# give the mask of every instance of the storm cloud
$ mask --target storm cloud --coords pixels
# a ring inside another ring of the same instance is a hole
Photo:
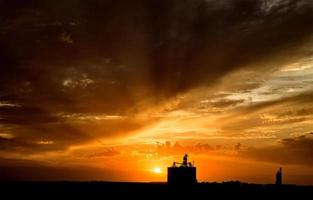
[[[11,0],[1,1],[0,44],[0,131],[10,134],[12,138],[0,138],[0,149],[7,151],[11,145],[15,150],[21,147],[35,151],[58,150],[92,141],[101,142],[98,138],[107,138],[124,136],[155,122],[157,118],[149,117],[142,118],[140,114],[152,107],[158,106],[180,95],[201,87],[209,87],[217,83],[228,74],[241,69],[270,71],[273,63],[283,63],[311,56],[312,51],[313,15],[313,4],[305,0],[272,1],[258,0],[253,1],[247,0],[212,1],[208,0],[137,0],[131,1],[111,0],[103,1],[93,0],[89,1],[73,0],[62,1],[34,0],[22,2]],[[236,105],[244,100],[227,100],[215,103],[216,107]],[[45,142],[51,146],[41,147]]]
[[[312,157],[313,153],[313,143],[312,132],[304,135],[296,137],[290,138],[286,138],[279,141],[280,145],[276,146],[271,146],[260,148],[250,148],[245,150],[241,152],[244,156],[247,156],[253,159],[260,160],[267,162],[273,162],[281,164],[305,165],[312,167],[313,165],[313,161]]]

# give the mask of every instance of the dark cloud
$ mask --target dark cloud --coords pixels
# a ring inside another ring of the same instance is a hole
[[[61,150],[67,150],[69,146],[86,144],[90,142],[95,142],[102,146],[103,144],[102,140],[103,136],[112,139],[127,135],[128,134],[143,127],[145,121],[140,121],[132,119],[117,119],[109,120],[111,119],[95,120],[81,120],[69,119],[69,120],[62,118],[64,121],[54,122],[39,122],[35,123],[14,125],[13,127],[9,125],[1,131],[12,133],[12,138],[0,138],[0,151],[8,152],[12,152],[24,154],[37,153],[46,151]],[[48,145],[44,143],[48,141]]]
[[[130,3],[115,1],[92,1],[87,4],[80,1],[71,1],[59,4],[52,4],[48,1],[37,2],[27,5],[23,4],[20,9],[14,10],[15,15],[6,17],[3,24],[11,24],[22,15],[33,15],[34,20],[19,23],[13,28],[2,35],[3,51],[11,49],[11,53],[7,57],[8,62],[18,62],[9,71],[6,66],[1,80],[30,81],[36,98],[46,100],[50,97],[51,104],[61,106],[61,110],[70,109],[77,104],[78,109],[82,109],[80,102],[93,103],[99,99],[108,101],[108,106],[115,108],[128,104],[133,105],[138,98],[132,93],[139,92],[144,94],[137,94],[139,98],[150,93],[162,96],[171,96],[187,90],[205,82],[213,82],[224,74],[250,62],[255,62],[266,57],[271,57],[278,52],[285,51],[284,47],[288,45],[292,46],[291,50],[295,49],[294,45],[301,45],[301,41],[311,34],[310,24],[312,19],[311,8],[310,4],[305,4],[300,7],[298,2],[292,1],[288,4],[278,5],[270,13],[262,11],[262,1],[230,1],[227,6],[216,5],[212,2],[202,1],[173,1],[137,1]],[[83,73],[89,75],[91,80],[98,79],[97,86],[81,91],[64,91],[59,83],[67,76],[72,76]],[[57,42],[60,35],[78,38],[75,48],[65,46]],[[69,19],[83,21],[81,25],[72,30],[66,24]],[[42,37],[46,34],[47,40],[38,46],[32,43],[39,39],[30,37]],[[51,21],[62,21],[63,27],[59,28],[51,25]],[[39,23],[46,24],[30,30],[24,28]],[[149,91],[140,91],[139,84],[146,84]],[[107,57],[115,63],[108,64],[103,60]],[[276,11],[283,8],[288,10],[288,14]],[[109,94],[114,96],[114,103],[108,100]],[[59,105],[68,101],[69,106],[63,106]],[[108,111],[108,107],[102,106],[101,110]],[[67,10],[71,4],[71,13]],[[19,48],[15,47],[15,43],[19,43]],[[16,72],[22,72],[17,77]],[[148,78],[141,78],[142,74]],[[17,97],[21,97],[18,90]],[[12,9],[11,4],[7,7]],[[124,91],[123,95],[119,94]]]
[[[279,129],[283,130],[285,126],[291,126],[296,124],[300,124],[304,122],[310,122],[311,116],[313,114],[312,110],[313,106],[310,104],[313,100],[313,95],[312,91],[308,91],[299,94],[285,97],[278,98],[273,100],[267,100],[238,107],[235,108],[235,112],[233,112],[225,117],[220,118],[218,121],[224,124],[220,127],[229,135],[233,130],[236,135],[245,134],[251,130],[256,129],[254,128],[261,129],[256,132],[257,135],[261,135],[273,128],[279,130]],[[239,116],[246,116],[244,117],[237,117]]]
[[[308,116],[313,115],[313,107],[307,107],[309,108],[293,109],[290,111],[282,112],[282,113],[277,116],[281,118],[286,117],[304,117]]]
[[[160,156],[164,156],[181,155],[186,153],[187,152],[190,154],[195,155],[199,154],[206,155],[227,155],[226,151],[231,151],[235,149],[232,147],[220,145],[214,145],[205,143],[189,144],[185,144],[178,142],[172,142],[166,141],[168,142],[157,144],[156,149],[155,147],[155,152],[152,152]],[[151,152],[142,152],[147,154],[151,154]]]
[[[89,158],[96,158],[103,157],[112,156],[119,155],[120,153],[120,152],[114,149],[110,148],[109,148],[104,151],[88,155]]]
[[[311,137],[312,133],[308,133],[308,134],[300,136],[293,138],[288,138],[284,139],[281,141],[282,145],[288,148],[290,148],[296,150],[309,150],[311,157],[313,154],[313,138]]]
[[[38,149],[36,144],[27,143],[27,142],[16,139],[1,138],[0,136],[0,151],[6,151],[10,150],[11,152],[18,151],[18,152],[22,152],[26,149],[32,149],[36,152]],[[40,150],[42,150],[41,148]]]
[[[283,164],[293,164],[313,166],[313,158],[312,160],[313,152],[313,141],[312,134],[310,133],[305,135],[292,138],[286,138],[281,140],[279,146],[272,146],[260,148],[250,148],[242,151],[240,155],[258,160]]]
[[[129,174],[125,173],[125,171],[121,171],[112,169],[104,168],[100,168],[81,166],[82,165],[77,166],[73,165],[65,167],[66,166],[57,166],[46,163],[29,160],[3,159],[0,159],[0,180],[3,181],[67,181],[79,181],[112,180],[121,180],[121,176],[124,180],[129,180]]]
[[[241,143],[237,143],[234,148],[236,150],[240,150],[242,146],[242,144]]]
[[[244,108],[240,108],[243,115],[244,114],[249,114],[258,112],[264,109],[265,109],[276,106],[285,105],[285,104],[292,105],[310,105],[313,99],[313,95],[312,91],[308,91],[299,94],[285,97],[282,97],[277,99],[260,102],[253,105],[249,105],[249,106]],[[302,108],[301,109],[293,113],[294,115],[298,116],[312,114],[310,113],[311,109],[310,108],[306,109]]]
[[[211,103],[213,105],[211,106],[223,108],[233,106],[235,106],[239,104],[244,102],[244,100],[242,99],[238,100],[222,99],[220,100],[218,100]]]
[[[34,0],[26,2],[12,1],[1,1],[0,44],[0,100],[19,105],[18,107],[0,107],[0,123],[16,127],[23,132],[24,136],[18,130],[12,130],[13,134],[28,141],[39,140],[43,137],[56,141],[61,147],[86,141],[97,136],[110,136],[129,132],[147,125],[147,121],[131,121],[123,126],[119,123],[108,125],[104,131],[97,124],[81,125],[70,121],[64,122],[59,113],[80,114],[130,115],[139,113],[145,108],[156,104],[197,87],[216,83],[220,78],[233,71],[245,66],[254,66],[272,60],[286,60],[290,58],[307,56],[308,52],[300,51],[303,46],[311,44],[309,39],[312,34],[313,10],[312,4],[306,0],[266,5],[262,0],[252,1],[248,0],[224,1],[217,3],[213,1],[195,0],[158,0],[148,1],[142,0],[128,1],[112,0],[104,1],[92,0],[87,2],[71,0],[57,3],[46,0],[38,1]],[[86,127],[91,129],[93,125],[99,128],[89,132]],[[223,102],[227,104],[234,102]]]
[[[20,126],[12,128],[10,132],[13,130],[13,136],[10,138],[0,138],[0,152],[12,152],[24,154],[37,153],[46,151],[59,150],[66,150],[70,146],[76,144],[82,144],[91,141],[98,141],[94,137],[83,132],[77,128],[70,126],[66,124],[39,124],[41,125]]]

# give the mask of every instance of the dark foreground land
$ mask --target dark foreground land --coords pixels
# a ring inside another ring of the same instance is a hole
[[[246,197],[249,199],[256,199],[265,197],[270,198],[274,197],[280,199],[284,198],[305,199],[310,199],[313,194],[313,186],[307,186],[285,185],[279,186],[271,185],[249,184],[236,182],[216,183],[200,183],[190,186],[184,186],[176,187],[170,186],[165,183],[132,183],[110,182],[0,182],[0,191],[1,196],[18,196],[23,197],[23,199],[30,197],[38,197],[42,199],[50,198],[69,197],[73,198],[78,197],[85,197],[88,199],[98,198],[105,199],[112,199],[112,197],[126,197],[129,199],[145,199],[158,198],[175,197],[174,199],[184,198],[201,199],[223,198],[225,197],[234,199]]]

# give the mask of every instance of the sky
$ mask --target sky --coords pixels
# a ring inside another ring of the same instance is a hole
[[[118,181],[166,181],[166,169],[175,161],[180,161],[185,153],[196,163],[198,181],[217,182],[235,180],[254,183],[273,183],[278,167],[283,167],[283,183],[313,185],[313,2],[305,0],[200,0],[86,0],[53,1],[47,0],[0,0],[0,180],[95,180]]]

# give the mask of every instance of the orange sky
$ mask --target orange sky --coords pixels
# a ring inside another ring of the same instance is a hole
[[[125,181],[166,181],[166,169],[174,161],[180,161],[184,154],[188,153],[197,166],[199,181],[219,182],[233,180],[261,183],[273,183],[276,170],[283,166],[283,182],[298,184],[313,184],[313,36],[313,4],[305,0],[292,1],[268,0],[236,0],[226,1],[192,0],[180,1],[176,0],[156,1],[135,0],[130,2],[115,0],[100,1],[92,0],[87,3],[79,0],[70,0],[57,4],[47,0],[22,2],[14,0],[1,3],[0,46],[0,180],[102,180]],[[154,171],[160,167],[160,174]]]

